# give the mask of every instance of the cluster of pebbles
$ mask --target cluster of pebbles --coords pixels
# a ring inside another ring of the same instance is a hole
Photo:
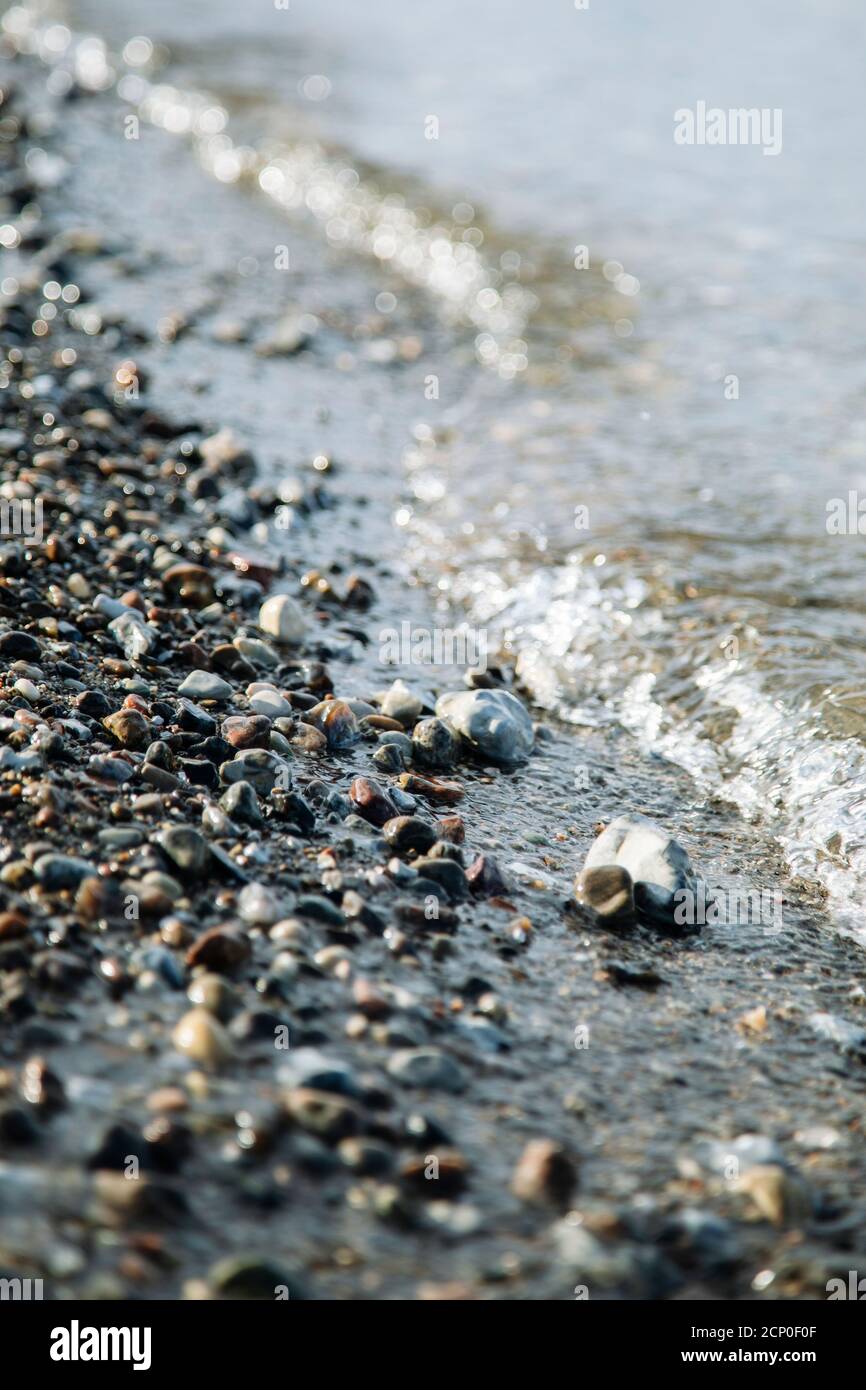
[[[414,990],[357,973],[352,948],[378,938],[387,957],[417,971],[425,953],[444,959],[465,913],[481,900],[511,909],[515,947],[532,931],[508,900],[509,888],[493,855],[467,852],[461,767],[514,767],[530,754],[537,730],[499,671],[480,673],[434,700],[398,680],[383,690],[337,691],[327,660],[347,651],[376,595],[366,577],[303,573],[249,540],[249,528],[290,503],[297,516],[332,503],[318,472],[279,493],[257,480],[254,459],[230,432],[165,419],[149,407],[143,370],[124,350],[121,326],[92,342],[74,313],[45,314],[46,285],[73,283],[70,245],[49,235],[20,155],[28,124],[6,92],[5,201],[16,230],[17,283],[5,293],[0,431],[0,494],[11,518],[0,543],[0,1201],[15,1208],[0,1251],[4,1269],[54,1276],[57,1290],[114,1298],[135,1287],[163,1287],[169,1258],[163,1236],[139,1230],[199,1216],[182,1178],[189,1165],[213,1159],[251,1204],[280,1205],[294,1168],[323,1179],[336,1169],[371,1182],[375,1218],[423,1227],[427,1202],[435,1191],[438,1224],[459,1233],[468,1218],[452,1205],[469,1181],[468,1161],[412,1096],[462,1093],[468,1078],[448,1044],[458,1025],[489,1050],[501,1047],[506,1008],[480,981],[469,1018],[429,1015]],[[236,1252],[176,1288],[191,1297],[304,1296],[305,1279],[261,1257]],[[359,1071],[325,1050],[319,1007],[295,1005],[306,978],[338,982],[351,1004],[345,1042],[372,1041],[384,1049],[381,1074]],[[515,1201],[565,1208],[577,1177],[574,1161],[559,1142],[541,1137],[528,1144],[512,1178]],[[90,1260],[101,1230],[126,1230],[129,1242],[119,1266]],[[255,1179],[256,1167],[279,1156],[276,1179]],[[88,1214],[73,1240],[68,1225],[74,1211]]]

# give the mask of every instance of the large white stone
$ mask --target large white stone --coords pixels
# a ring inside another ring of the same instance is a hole
[[[265,600],[260,609],[258,625],[262,630],[279,641],[286,643],[300,642],[305,635],[307,624],[304,614],[298,603],[288,594],[275,594]]]
[[[684,890],[695,891],[695,879],[686,850],[662,828],[649,819],[639,815],[622,815],[612,822],[593,843],[584,863],[584,870],[617,865],[627,870],[635,884],[635,896],[639,908],[652,917],[672,917],[677,903],[674,895]]]

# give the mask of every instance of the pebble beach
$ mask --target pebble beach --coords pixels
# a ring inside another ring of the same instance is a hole
[[[360,425],[371,409],[401,436],[404,382],[422,380],[439,332],[419,292],[406,294],[397,324],[374,314],[350,251],[327,257],[301,232],[291,311],[255,289],[245,318],[217,269],[204,232],[225,199],[248,199],[263,244],[277,244],[270,211],[191,167],[171,234],[200,248],[162,261],[132,199],[112,212],[111,186],[85,163],[103,98],[73,81],[63,89],[8,35],[0,42],[0,1277],[43,1279],[47,1299],[572,1300],[825,1298],[827,1283],[866,1259],[866,995],[861,944],[839,929],[819,883],[791,875],[771,836],[619,729],[575,728],[535,703],[506,645],[474,667],[390,660],[382,634],[441,626],[435,596],[402,568],[391,519],[400,486],[385,477],[381,438]],[[708,881],[724,897],[761,884],[773,895],[773,921],[684,918],[674,903]],[[141,186],[165,190],[186,155],[153,133]]]

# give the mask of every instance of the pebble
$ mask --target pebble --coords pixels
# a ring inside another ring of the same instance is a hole
[[[212,971],[231,973],[248,960],[251,954],[251,947],[249,939],[243,932],[227,927],[213,927],[200,934],[186,952],[186,964],[191,968],[203,966]]]
[[[371,779],[360,776],[353,779],[349,792],[350,799],[358,814],[365,820],[376,826],[381,827],[394,817],[395,807],[388,795],[378,784]]]
[[[251,716],[243,715],[230,716],[223,721],[221,728],[221,735],[233,747],[240,750],[248,748],[268,749],[271,730],[270,719],[262,714],[255,714]]]
[[[240,822],[255,826],[263,824],[263,817],[255,790],[249,782],[242,781],[232,784],[220,799],[220,807],[231,817]]]
[[[634,918],[634,895],[632,879],[627,869],[618,865],[609,865],[601,867],[585,869],[575,879],[575,895],[577,902],[587,909],[596,919],[603,922],[626,923]]]
[[[532,720],[522,703],[508,691],[501,689],[481,689],[446,693],[438,698],[435,712],[456,730],[476,754],[495,763],[510,765],[526,759],[534,743],[534,730]]]
[[[48,892],[56,892],[75,887],[85,878],[96,875],[94,866],[85,860],[65,855],[53,853],[47,853],[38,857],[31,868],[35,878]]]
[[[433,770],[447,770],[453,767],[459,752],[459,740],[448,723],[440,718],[433,717],[420,720],[415,726],[411,739],[413,761],[417,766]]]
[[[204,699],[209,699],[217,701],[225,701],[232,697],[234,693],[233,687],[221,677],[214,673],[200,670],[193,670],[184,680],[178,688],[180,694],[193,700]]]
[[[360,735],[357,717],[347,702],[342,700],[320,702],[303,716],[303,722],[308,723],[325,735],[329,748],[338,751],[352,747],[358,742]]]
[[[335,1143],[342,1139],[356,1134],[359,1128],[359,1113],[353,1102],[329,1092],[319,1091],[306,1087],[298,1087],[288,1091],[285,1096],[285,1106],[290,1117],[298,1126],[330,1143]]]
[[[280,1067],[277,1076],[279,1083],[287,1088],[306,1087],[322,1092],[330,1092],[344,1096],[357,1098],[361,1093],[360,1085],[354,1071],[348,1063],[329,1056],[318,1048],[302,1046],[291,1051],[286,1061]]]
[[[437,839],[435,830],[428,822],[413,816],[402,816],[392,818],[385,822],[383,828],[383,835],[387,843],[401,855],[413,850],[419,854],[423,854],[433,846]]]
[[[108,715],[103,721],[103,725],[122,746],[134,750],[145,749],[150,741],[150,725],[141,713],[131,708],[125,708]]]
[[[284,699],[274,687],[260,687],[249,698],[249,705],[255,714],[265,716],[272,720],[281,717],[290,716],[292,708],[288,701]]]
[[[190,826],[173,826],[159,833],[156,838],[156,842],[173,865],[182,875],[196,879],[203,876],[208,866],[210,858],[210,850],[207,842],[199,831]]]
[[[283,758],[267,750],[256,748],[241,751],[230,761],[223,763],[219,770],[221,780],[229,785],[242,781],[249,782],[259,795],[268,796],[279,781],[281,789],[288,790],[291,786],[291,771],[289,763]]]
[[[470,891],[474,896],[490,898],[504,896],[510,890],[494,856],[480,853],[466,871],[466,878]],[[441,842],[443,849],[447,842]]]
[[[169,599],[194,609],[202,609],[214,601],[215,591],[213,579],[209,570],[197,564],[182,562],[170,567],[162,574],[163,587]]]
[[[290,596],[285,594],[277,594],[267,598],[261,606],[258,618],[259,628],[280,642],[290,644],[302,642],[307,629],[307,622],[301,606]]]
[[[243,658],[254,665],[270,669],[276,668],[280,662],[280,656],[271,645],[257,638],[237,636],[233,640],[232,644]]]
[[[38,661],[42,653],[41,645],[38,639],[27,633],[20,631],[14,630],[0,635],[0,661],[5,662],[15,660]]]
[[[567,1209],[577,1181],[577,1173],[574,1163],[562,1144],[550,1139],[534,1139],[527,1144],[515,1168],[512,1178],[512,1191],[522,1201],[533,1204],[548,1203],[563,1210]]]
[[[455,1093],[464,1089],[465,1082],[459,1066],[446,1054],[434,1047],[400,1049],[392,1055],[387,1065],[388,1073],[404,1086]]]
[[[636,905],[644,915],[665,922],[673,922],[678,903],[675,894],[696,889],[694,876],[686,850],[660,826],[640,815],[623,815],[612,822],[594,842],[584,862],[584,871],[616,865],[627,871],[633,881]]]
[[[423,702],[402,680],[397,679],[381,697],[380,708],[383,714],[398,721],[405,727],[411,727],[422,712]]]
[[[267,927],[277,922],[284,914],[283,906],[273,891],[264,884],[257,882],[252,882],[244,886],[238,898],[238,914],[247,925]]]
[[[202,1007],[195,1007],[182,1016],[172,1032],[173,1045],[178,1052],[206,1068],[214,1068],[228,1061],[233,1053],[230,1037],[210,1011]]]

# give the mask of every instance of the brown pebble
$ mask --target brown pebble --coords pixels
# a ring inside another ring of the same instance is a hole
[[[139,709],[123,708],[103,719],[103,726],[108,730],[121,746],[134,750],[146,749],[151,740],[150,726]]]
[[[354,982],[352,993],[354,1001],[359,1011],[369,1019],[382,1018],[390,1012],[390,1004],[387,998],[373,983],[366,979],[360,978]]]
[[[303,723],[299,723],[290,741],[291,746],[307,753],[321,753],[327,749],[327,739],[324,733],[310,725]]]
[[[397,780],[397,786],[413,795],[419,795],[434,803],[452,804],[463,799],[465,793],[463,787],[457,783],[440,779],[426,778],[410,773],[402,773]]]
[[[236,749],[254,748],[268,749],[271,730],[271,721],[266,715],[232,715],[223,721],[221,729],[222,737]]]
[[[214,1068],[227,1061],[232,1055],[232,1047],[228,1034],[215,1017],[205,1009],[197,1006],[187,1012],[177,1023],[172,1033],[172,1043],[179,1053],[208,1068]]]
[[[218,972],[231,972],[249,959],[251,952],[250,940],[243,932],[227,927],[214,927],[207,930],[196,938],[186,954],[186,962],[189,967],[205,966],[210,970]]]
[[[358,814],[376,826],[382,827],[389,820],[395,817],[396,812],[393,804],[385,791],[373,780],[359,775],[351,782],[349,796]]]
[[[203,566],[186,562],[181,562],[170,567],[162,576],[163,589],[170,600],[178,601],[185,606],[195,609],[203,608],[214,601],[215,593],[212,576]]]
[[[577,1180],[576,1170],[573,1162],[562,1145],[550,1139],[535,1139],[527,1144],[514,1171],[511,1184],[513,1193],[521,1200],[533,1204],[550,1204],[564,1210],[568,1205]]]

